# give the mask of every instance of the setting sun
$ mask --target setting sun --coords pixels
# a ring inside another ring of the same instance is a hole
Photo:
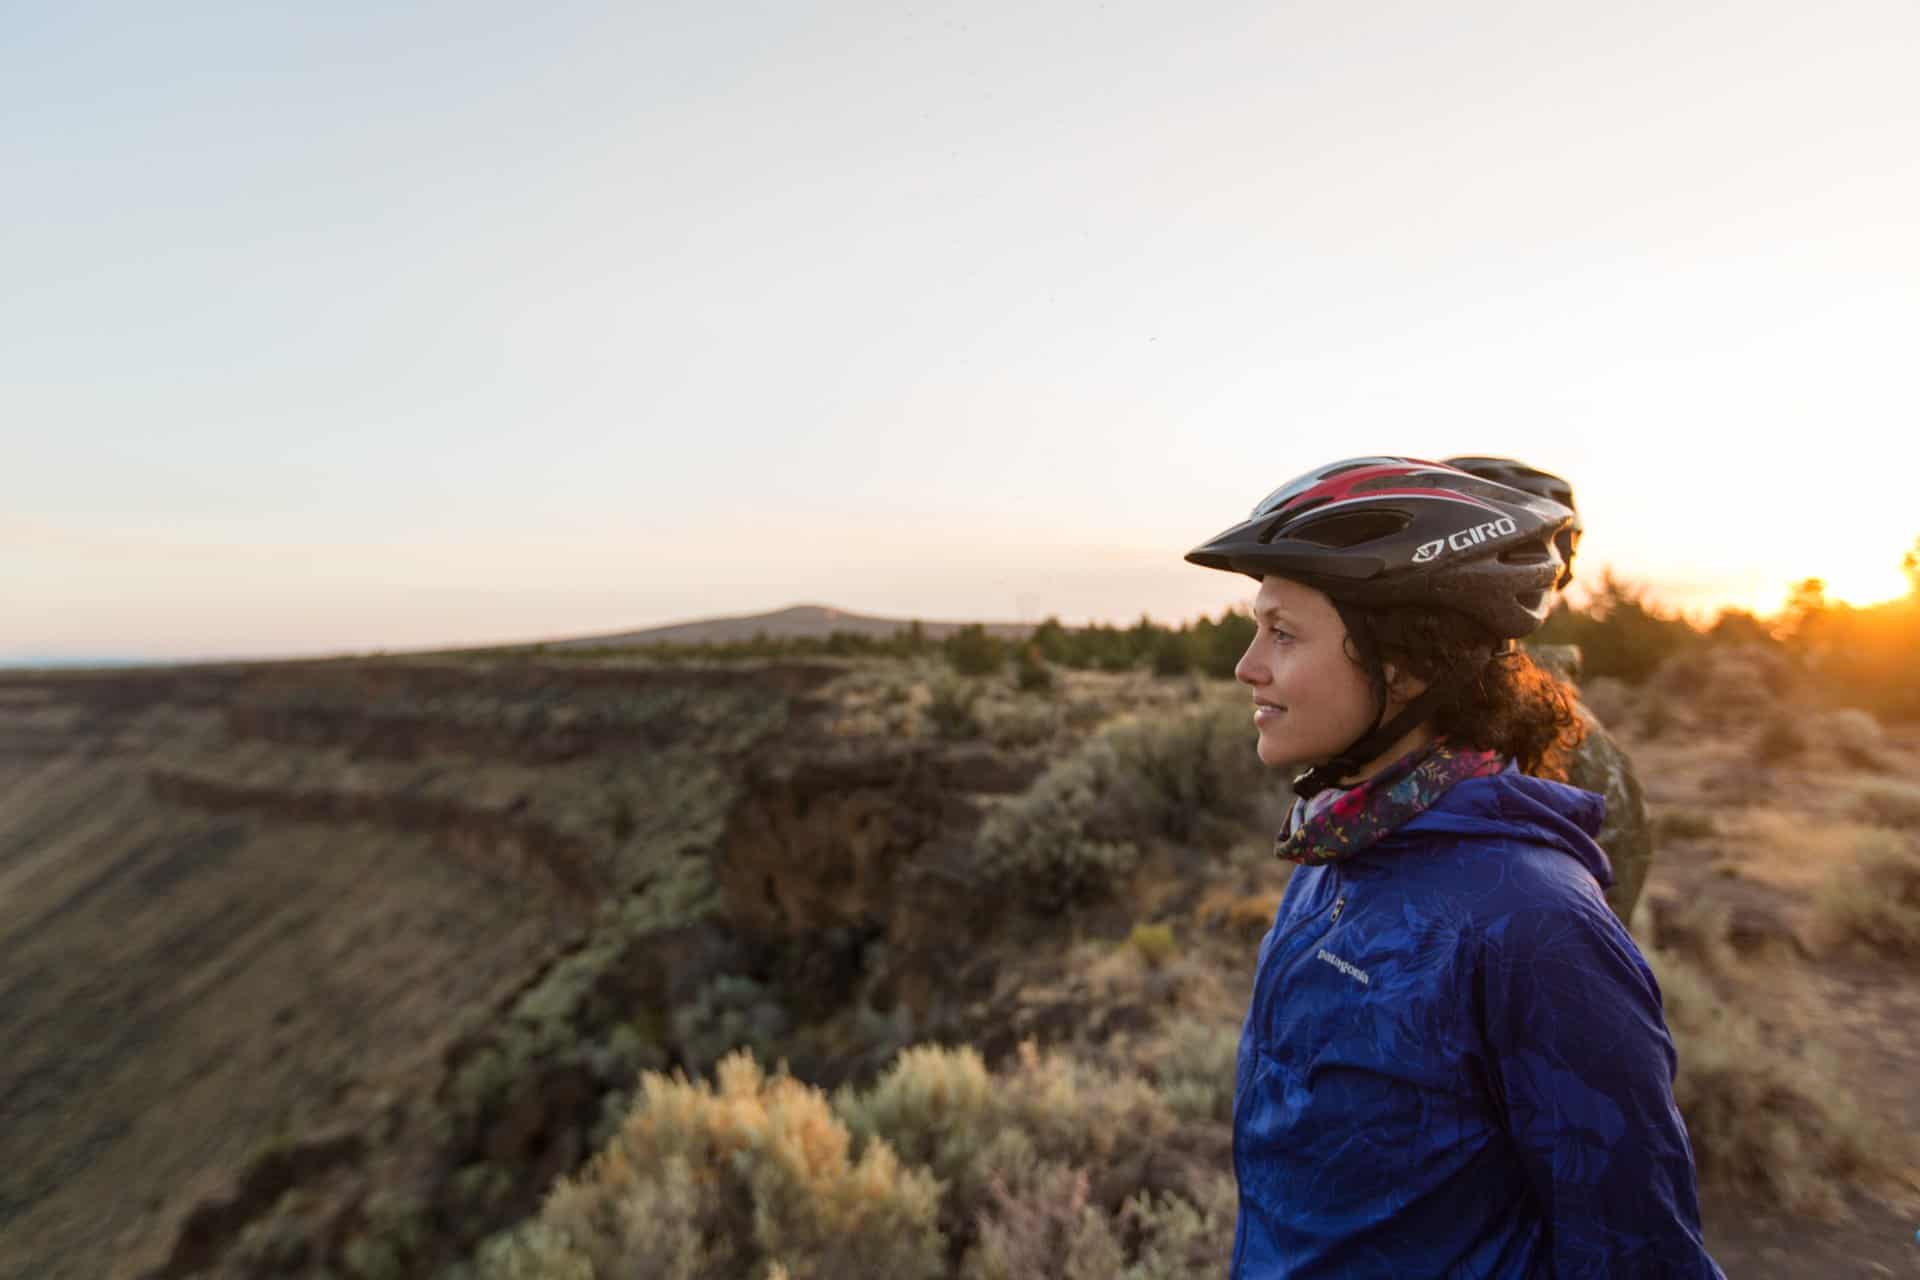
[[[1867,607],[1897,599],[1906,594],[1909,588],[1908,580],[1896,566],[1863,566],[1829,574],[1823,577],[1828,601],[1860,607]]]

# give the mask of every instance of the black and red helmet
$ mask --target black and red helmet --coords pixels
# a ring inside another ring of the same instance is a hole
[[[1574,519],[1570,526],[1557,535],[1555,541],[1563,559],[1563,571],[1557,586],[1563,590],[1572,580],[1571,566],[1583,532],[1583,523],[1579,515],[1570,483],[1560,476],[1535,468],[1511,458],[1473,455],[1464,455],[1445,459],[1446,465],[1479,477],[1555,501],[1574,512]]]
[[[1255,506],[1250,517],[1186,554],[1188,562],[1262,578],[1272,573],[1313,586],[1337,602],[1367,607],[1420,606],[1450,609],[1474,618],[1496,639],[1521,638],[1543,625],[1564,563],[1554,537],[1574,522],[1574,512],[1559,502],[1478,477],[1444,464],[1405,457],[1351,458],[1316,469],[1281,486]]]

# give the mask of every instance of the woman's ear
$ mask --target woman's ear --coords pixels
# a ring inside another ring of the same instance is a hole
[[[1411,702],[1427,689],[1427,683],[1405,672],[1394,663],[1386,662],[1382,667],[1389,698],[1402,704]]]

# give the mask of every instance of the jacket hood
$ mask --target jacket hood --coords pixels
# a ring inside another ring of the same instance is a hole
[[[1574,858],[1606,889],[1614,880],[1609,860],[1595,840],[1605,816],[1605,801],[1601,796],[1567,785],[1510,771],[1486,777],[1467,779],[1452,786],[1429,807],[1394,833],[1395,837],[1425,832],[1527,840],[1551,847]]]

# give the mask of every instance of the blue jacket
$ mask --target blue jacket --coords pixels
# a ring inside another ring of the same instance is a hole
[[[1653,974],[1601,895],[1612,874],[1593,836],[1603,815],[1599,796],[1512,772],[1464,781],[1374,847],[1331,865],[1296,870],[1263,945],[1239,1053],[1233,1149],[1240,1199],[1231,1275],[1237,1280],[1405,1277],[1720,1277],[1701,1240],[1693,1155],[1670,1089],[1676,1062]]]

